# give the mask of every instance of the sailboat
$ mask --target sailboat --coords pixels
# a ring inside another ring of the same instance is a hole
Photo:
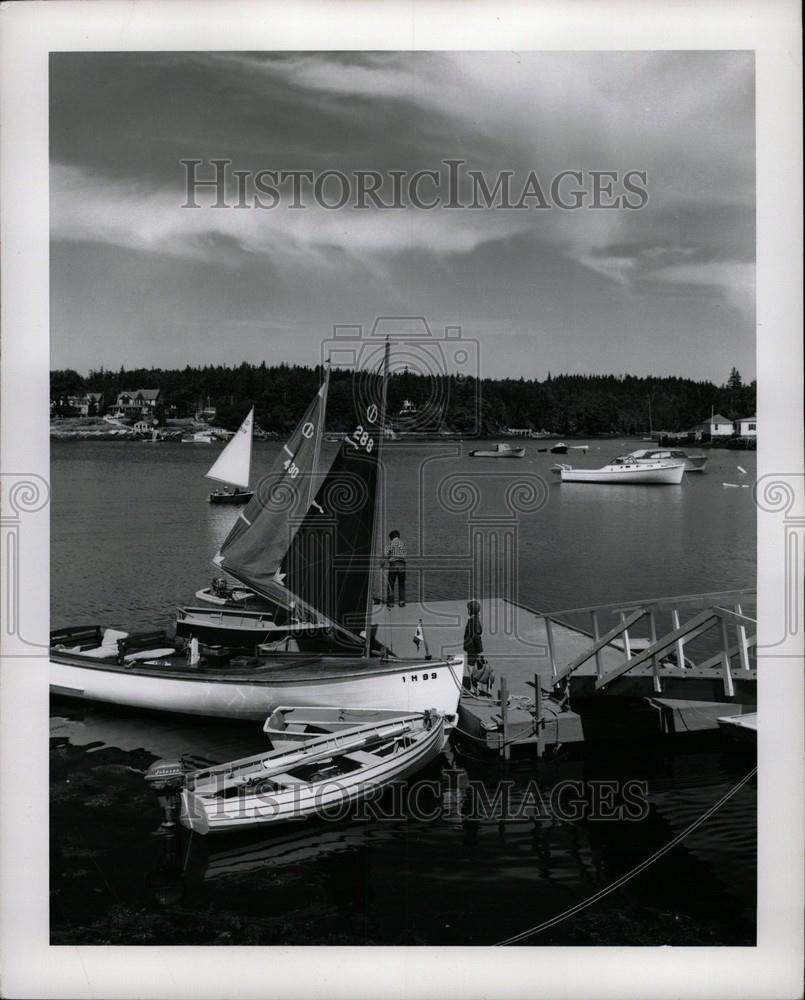
[[[317,445],[314,422],[302,422],[299,441],[294,434],[280,462],[281,475],[269,476],[261,482],[214,559],[218,567],[273,605],[273,622],[285,633],[278,640],[247,649],[204,646],[196,635],[172,640],[158,632],[130,635],[94,626],[59,630],[51,634],[51,691],[62,695],[149,709],[218,717],[264,720],[275,706],[337,706],[417,712],[436,711],[445,717],[445,730],[455,725],[464,668],[463,656],[442,659],[398,658],[375,641],[370,621],[373,599],[370,579],[375,565],[376,505],[385,418],[385,390],[388,366],[388,344],[381,373],[362,373],[361,399],[355,427],[346,437],[330,469],[306,508],[312,482],[302,472],[310,468]]]
[[[235,489],[215,490],[209,494],[209,502],[217,504],[246,504],[255,494],[248,490],[250,473],[254,408],[252,408],[237,431],[230,440],[206,475],[209,478],[229,485]]]

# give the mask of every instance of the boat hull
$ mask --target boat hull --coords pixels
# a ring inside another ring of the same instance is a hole
[[[681,483],[685,469],[682,463],[656,468],[636,464],[629,466],[594,470],[574,469],[561,469],[561,482],[566,483],[633,484],[676,485]]]
[[[523,458],[525,454],[525,449],[519,448],[513,448],[504,450],[499,452],[491,450],[476,450],[469,452],[469,457],[484,458]]]
[[[219,492],[213,492],[209,494],[209,503],[216,504],[241,505],[246,503],[251,500],[254,495],[254,491],[246,491],[241,493]]]
[[[433,708],[445,715],[449,726],[455,722],[464,669],[462,657],[447,661],[352,661],[348,659],[300,657],[299,664],[260,672],[256,669],[235,674],[227,670],[219,673],[175,669],[144,664],[129,667],[98,661],[81,662],[79,658],[50,653],[50,693],[83,700],[110,703],[137,709],[220,718],[263,721],[276,704],[296,706],[347,705],[354,708],[393,709],[403,712],[423,712]],[[309,670],[304,665],[312,660],[323,666]]]

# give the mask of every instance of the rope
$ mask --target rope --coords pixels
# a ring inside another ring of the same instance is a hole
[[[691,833],[700,826],[734,795],[757,773],[757,767],[754,768],[710,808],[678,835],[649,857],[605,888],[583,901],[542,923],[496,943],[494,946],[503,946],[515,944],[543,931],[582,911],[628,882],[650,866],[682,841]]]

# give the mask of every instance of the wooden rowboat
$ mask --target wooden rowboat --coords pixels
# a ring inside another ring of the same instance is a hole
[[[270,740],[273,749],[297,747],[317,737],[328,734],[335,735],[363,725],[379,725],[402,717],[399,710],[376,708],[362,708],[277,706],[268,717],[263,726],[263,730]],[[417,712],[404,718],[417,718]]]
[[[180,824],[200,834],[245,830],[313,816],[343,817],[351,805],[377,793],[385,785],[408,778],[432,762],[441,752],[444,736],[444,719],[439,713],[429,712],[350,727],[336,734],[326,734],[293,746],[185,773],[181,793]],[[162,781],[173,766],[158,761],[153,772],[157,781]]]

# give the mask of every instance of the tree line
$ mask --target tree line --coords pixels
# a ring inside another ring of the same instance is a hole
[[[400,415],[406,399],[418,410],[412,425],[418,430],[493,435],[511,428],[538,431],[544,429],[559,435],[641,434],[649,430],[684,431],[708,418],[713,410],[731,420],[755,414],[756,382],[745,384],[735,367],[723,385],[672,376],[548,374],[544,381],[523,378],[483,379],[455,375],[425,376],[411,371],[393,372],[388,381],[388,412],[405,426],[405,417]],[[323,368],[284,364],[268,366],[264,362],[258,365],[184,367],[176,370],[149,368],[90,371],[86,377],[71,369],[51,371],[51,397],[58,412],[63,412],[67,397],[89,392],[103,392],[105,408],[112,408],[120,391],[146,388],[162,390],[165,416],[189,417],[208,404],[216,408],[215,423],[233,430],[253,405],[257,423],[263,430],[285,434],[293,428],[323,380]],[[336,369],[331,373],[326,424],[330,431],[348,430],[354,420],[352,371]]]

